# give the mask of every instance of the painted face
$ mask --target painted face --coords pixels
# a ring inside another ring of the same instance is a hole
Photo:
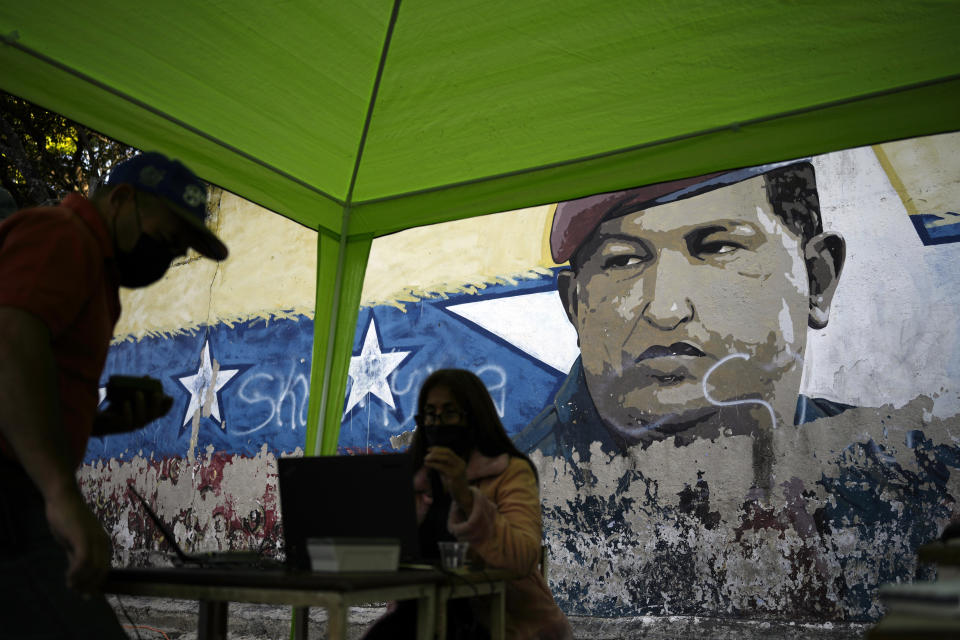
[[[775,420],[791,424],[799,388],[808,317],[809,285],[801,238],[783,224],[767,201],[762,175],[694,197],[604,221],[578,255],[580,270],[565,282],[568,313],[578,333],[587,388],[606,424],[629,443],[684,433],[686,437],[727,433],[751,433]]]

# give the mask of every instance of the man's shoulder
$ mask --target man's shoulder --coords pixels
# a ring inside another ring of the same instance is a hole
[[[539,451],[548,456],[556,455],[556,447],[557,441],[556,432],[559,422],[556,408],[552,403],[546,407],[521,431],[514,438],[515,445],[520,451],[528,453],[535,451]]]
[[[67,207],[38,207],[18,212],[0,224],[0,304],[26,310],[41,318],[53,334],[58,334],[69,325],[95,292],[102,286],[104,270],[104,255],[101,245],[79,214]]]
[[[826,417],[831,417],[836,416],[853,407],[854,406],[822,398],[806,396],[802,394],[798,398],[796,413],[794,419],[794,424],[799,425],[814,421]]]
[[[18,211],[0,224],[0,245],[15,242],[28,242],[35,238],[42,241],[47,245],[56,242],[61,242],[92,247],[96,247],[96,238],[86,230],[87,226],[83,219],[72,209],[62,206],[43,206]]]
[[[571,421],[571,408],[576,408],[575,398],[583,394],[582,368],[579,360],[577,360],[551,400],[538,415],[533,418],[528,424],[514,439],[518,449],[526,453],[537,451],[547,456],[557,456],[562,438],[561,432],[569,428]]]
[[[552,400],[514,439],[519,450],[529,453],[537,451],[547,456],[570,455],[576,449],[584,459],[588,459],[591,444],[598,441],[605,450],[613,450],[613,445],[609,434],[605,429],[584,381],[581,362],[578,358]]]
[[[77,217],[72,210],[61,205],[53,205],[51,206],[41,206],[22,209],[9,216],[3,223],[4,227],[40,226],[50,224],[54,225],[69,224]]]
[[[85,278],[90,275],[84,265],[93,268],[103,260],[104,252],[101,243],[85,221],[75,210],[61,206],[52,206],[21,210],[0,224],[0,261],[9,268],[19,270],[24,268],[16,265],[39,264],[44,270],[75,271],[82,272]]]

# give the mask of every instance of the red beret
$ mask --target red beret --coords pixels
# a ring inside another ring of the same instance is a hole
[[[698,195],[714,189],[737,183],[773,170],[793,165],[809,164],[809,159],[799,159],[714,173],[581,198],[559,203],[554,215],[550,237],[551,253],[554,261],[559,264],[566,262],[592,234],[602,221],[674,201]]]
[[[559,203],[556,209],[550,235],[550,244],[553,260],[558,264],[566,262],[589,237],[603,220],[617,216],[617,212],[628,210],[636,211],[642,205],[653,201],[664,196],[707,181],[722,174],[721,172],[640,187],[627,190],[595,195]]]

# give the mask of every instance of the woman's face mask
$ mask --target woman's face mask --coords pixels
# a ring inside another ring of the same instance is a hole
[[[421,414],[417,416],[417,423],[423,431],[424,441],[427,447],[438,446],[449,448],[461,458],[467,460],[474,445],[474,436],[467,412],[463,411],[453,393],[445,385],[436,385],[428,390],[420,407]]]

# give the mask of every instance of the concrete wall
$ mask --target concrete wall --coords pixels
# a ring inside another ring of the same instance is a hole
[[[404,447],[412,430],[418,385],[436,367],[471,368],[487,383],[507,429],[539,465],[553,591],[567,613],[597,616],[684,615],[783,620],[869,621],[881,615],[875,591],[880,583],[932,577],[933,569],[916,563],[915,547],[938,536],[956,512],[960,391],[957,260],[960,235],[960,135],[945,135],[812,157],[825,234],[843,236],[846,250],[840,274],[819,270],[838,254],[822,237],[810,254],[803,239],[779,222],[759,178],[686,199],[614,220],[602,248],[606,264],[572,279],[550,258],[549,235],[555,207],[542,207],[404,232],[373,242],[340,441],[342,451],[378,451]],[[744,230],[702,238],[673,232],[718,218],[748,222]],[[678,343],[694,345],[701,354],[679,353]],[[572,291],[565,306],[557,289]],[[693,243],[710,244],[693,255]]]
[[[824,230],[844,237],[847,254],[821,328],[807,329],[813,291],[802,242],[748,195],[696,208],[698,197],[676,202],[673,217],[635,216],[622,231],[645,237],[654,274],[592,274],[623,289],[597,287],[553,261],[549,247],[553,205],[407,231],[378,239],[373,244],[355,339],[339,445],[344,453],[404,449],[412,431],[416,394],[426,374],[440,367],[468,367],[485,380],[508,430],[540,467],[545,537],[551,553],[551,585],[564,610],[583,617],[712,616],[791,623],[872,620],[880,615],[875,589],[882,582],[932,576],[914,560],[916,546],[938,536],[955,513],[960,455],[960,335],[957,279],[960,136],[947,135],[813,157]],[[221,266],[189,256],[156,286],[124,294],[124,313],[105,373],[149,374],[161,379],[175,401],[172,413],[140,433],[92,440],[80,476],[83,488],[113,536],[117,564],[157,563],[167,546],[125,489],[131,483],[151,501],[188,551],[257,547],[275,554],[281,547],[275,459],[302,453],[312,343],[316,234],[269,212],[222,193],[216,226],[233,253]],[[663,244],[674,224],[723,209],[728,217],[753,215],[750,251],[778,260],[779,268],[762,271],[736,260],[745,247],[723,248],[666,266],[695,236],[683,236],[683,246]],[[683,341],[703,350],[650,388],[649,346],[671,349]],[[651,299],[665,315],[689,305],[692,312],[656,340],[649,329]],[[700,263],[721,265],[732,280],[682,270]],[[794,425],[798,394],[816,400],[804,421]],[[578,284],[565,306],[557,287]],[[567,380],[580,361],[586,381]],[[630,242],[604,249],[622,257]],[[619,268],[644,262],[617,258]]]

